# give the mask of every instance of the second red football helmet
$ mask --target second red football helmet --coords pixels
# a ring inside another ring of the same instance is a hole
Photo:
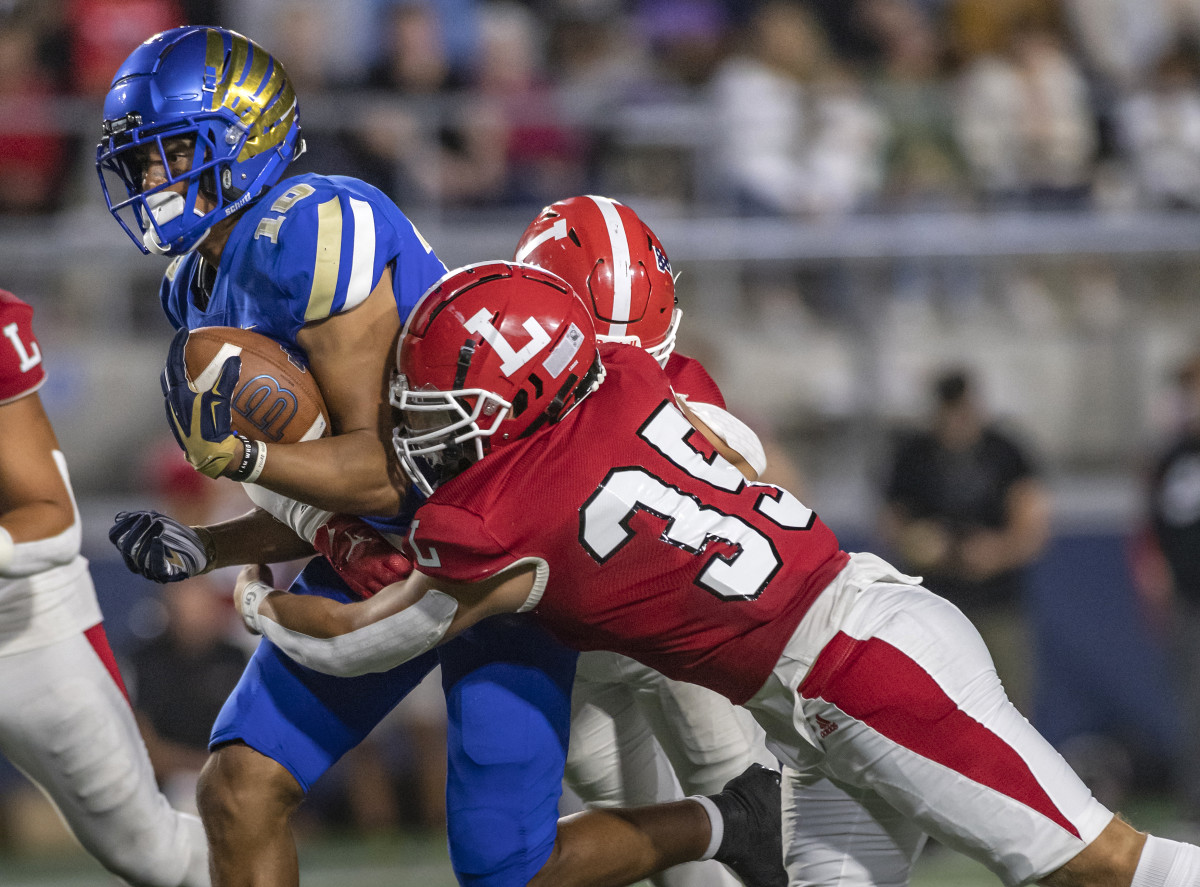
[[[527,436],[547,424],[558,421],[599,384],[603,376],[591,314],[567,282],[539,268],[515,263],[487,262],[463,267],[447,274],[424,295],[411,314],[401,335],[390,399],[400,416],[392,441],[407,475],[426,495],[498,446]]]
[[[680,316],[676,303],[674,279],[670,262],[656,235],[631,208],[609,198],[597,196],[577,196],[548,205],[526,229],[517,246],[515,260],[535,264],[567,280],[591,308],[599,340],[631,343],[647,349],[663,366],[673,349]]]

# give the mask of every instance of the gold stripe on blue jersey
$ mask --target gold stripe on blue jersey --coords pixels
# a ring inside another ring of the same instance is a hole
[[[343,224],[341,203],[336,196],[318,206],[318,223],[312,284],[304,317],[305,322],[322,319],[330,315],[336,295],[340,266]]]

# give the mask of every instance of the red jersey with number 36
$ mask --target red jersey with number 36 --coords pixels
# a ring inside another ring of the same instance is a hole
[[[563,642],[578,649],[607,649],[630,656],[673,678],[708,686],[740,704],[760,689],[806,610],[848,560],[831,531],[790,493],[771,485],[747,482],[691,425],[676,406],[668,379],[652,357],[632,345],[601,345],[607,377],[601,386],[558,423],[495,451],[440,487],[416,513],[409,542],[419,571],[460,581],[478,581],[523,560],[544,562],[548,579],[532,612]]]
[[[0,290],[0,404],[12,401],[35,392],[45,382],[45,373],[40,348],[32,332],[32,307],[7,291]]]

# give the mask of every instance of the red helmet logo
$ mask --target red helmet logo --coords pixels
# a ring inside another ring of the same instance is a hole
[[[399,346],[390,402],[401,412],[392,438],[399,458],[414,483],[428,494],[494,448],[529,435],[566,415],[603,377],[591,315],[577,294],[561,278],[533,266],[489,261],[461,268],[446,275],[424,295],[407,321]]]

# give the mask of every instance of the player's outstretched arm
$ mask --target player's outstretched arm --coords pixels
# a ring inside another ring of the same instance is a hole
[[[70,562],[79,552],[80,532],[66,474],[66,465],[50,422],[36,392],[0,406],[0,576],[24,576]]]
[[[313,595],[295,595],[273,588],[270,570],[264,565],[249,565],[240,572],[234,592],[237,608],[250,631],[265,635],[292,659],[312,669],[337,676],[350,676],[386,671],[450,639],[488,616],[518,611],[529,598],[537,578],[537,567],[522,563],[482,581],[471,583],[451,582],[414,571],[407,580],[389,585],[367,600],[347,604]]]
[[[314,553],[313,546],[263,509],[255,509],[246,514],[218,524],[205,526],[188,526],[170,517],[151,510],[117,513],[108,538],[120,551],[127,567],[133,572],[160,583],[179,581],[208,572],[215,568],[267,561],[275,563],[309,556]]]
[[[258,485],[245,485],[246,492],[255,504],[269,512],[307,541],[324,557],[355,594],[361,598],[369,597],[388,585],[406,579],[414,566],[399,549],[403,539],[384,534],[362,520],[351,515],[331,513],[286,497]]]

